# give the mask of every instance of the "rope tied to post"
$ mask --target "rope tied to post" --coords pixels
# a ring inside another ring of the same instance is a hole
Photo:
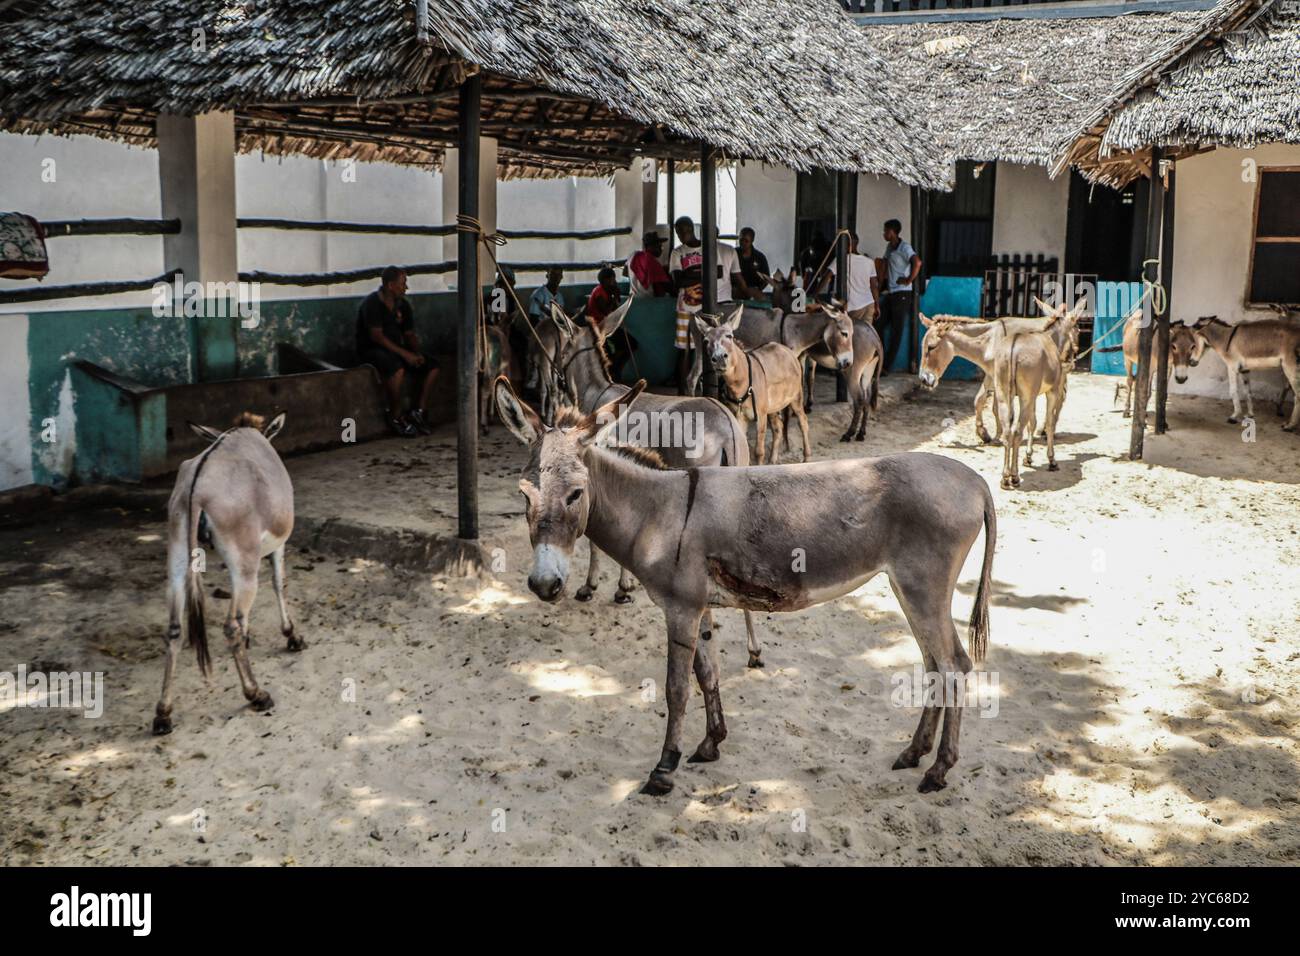
[[[1153,316],[1164,313],[1168,305],[1167,291],[1159,279],[1153,282],[1145,276],[1147,266],[1154,263],[1156,267],[1156,275],[1160,275],[1161,259],[1149,259],[1143,261],[1143,291],[1137,303],[1121,317],[1118,321],[1099,336],[1094,333],[1091,345],[1074,357],[1076,362],[1098,347],[1099,342],[1105,339],[1115,330],[1126,324],[1130,316],[1150,297]]]

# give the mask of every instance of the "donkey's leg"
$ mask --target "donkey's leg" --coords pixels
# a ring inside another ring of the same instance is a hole
[[[1136,369],[1127,363],[1125,365],[1126,387],[1125,407],[1123,415],[1126,418],[1131,417],[1131,410],[1133,402],[1136,379]]]
[[[586,582],[575,592],[575,598],[580,601],[590,601],[597,587],[599,575],[599,550],[588,538],[589,546],[589,562]]]
[[[1246,400],[1246,409],[1247,417],[1254,419],[1252,391],[1250,384],[1250,371],[1247,369],[1242,369],[1241,374],[1241,378]]]
[[[264,690],[259,688],[253,674],[248,656],[249,634],[249,618],[258,587],[258,570],[257,547],[239,550],[230,566],[233,593],[230,611],[225,628],[227,642],[236,663],[244,695],[255,711],[266,711],[274,705],[271,696]]]
[[[865,406],[860,397],[861,388],[860,383],[856,383],[850,378],[848,385],[848,392],[850,400],[850,419],[846,430],[840,438],[840,442],[848,442],[852,440],[859,427],[860,417],[865,411]]]
[[[921,759],[933,749],[934,740],[943,711],[943,705],[923,704],[922,713],[911,742],[900,754],[891,767],[894,770],[917,768]],[[936,661],[932,655],[922,643],[922,653],[926,674],[938,673]]]
[[[760,415],[755,419],[756,445],[756,451],[755,462],[760,465],[765,463],[766,447],[766,433],[769,422],[767,416]]]
[[[890,569],[890,581],[929,668],[940,676],[944,697],[944,728],[935,762],[927,771],[917,789],[923,793],[944,789],[946,773],[957,761],[962,708],[955,684],[974,667],[956,633],[951,614],[951,599],[961,562],[940,553],[931,553],[925,561]],[[921,721],[937,722],[937,707],[934,714],[926,712]],[[928,742],[923,735],[921,743],[932,744],[934,728],[931,724]],[[911,746],[898,759],[910,755]],[[942,567],[939,562],[952,563],[952,567]],[[918,736],[926,728],[918,726]]]
[[[810,428],[807,415],[803,410],[800,404],[797,401],[792,407],[801,429],[803,460],[805,462],[809,461],[811,457]]]
[[[668,650],[667,670],[665,690],[668,712],[665,740],[660,759],[641,790],[643,794],[662,795],[673,789],[673,775],[680,761],[685,714],[690,692],[690,681],[703,608],[685,608],[670,605],[664,609],[667,622]]]
[[[1026,433],[1028,438],[1024,460],[1025,466],[1031,466],[1037,429],[1037,402],[1036,397],[1027,404],[1028,415],[1026,423]],[[1022,413],[1025,408],[1022,404]]]
[[[272,569],[273,587],[277,601],[281,620],[281,634],[287,638],[287,650],[292,651],[300,651],[306,648],[305,640],[296,635],[295,629],[287,608],[284,591],[284,544],[270,554]]]
[[[813,409],[816,369],[816,364],[808,358],[801,359],[802,365],[801,379],[803,383],[803,406],[806,412],[810,413]]]
[[[1294,431],[1300,423],[1300,360],[1294,353],[1288,356],[1284,355],[1282,363],[1282,371],[1296,400],[1293,405],[1292,412],[1287,424],[1282,427],[1288,431]],[[1279,401],[1279,415],[1281,414],[1282,404],[1285,400],[1287,390],[1284,385]]]
[[[747,632],[748,668],[763,668],[764,664],[761,659],[761,648],[756,637],[751,612],[747,610],[743,612]]]
[[[1241,418],[1241,405],[1238,390],[1238,369],[1234,366],[1230,365],[1228,371],[1228,381],[1230,397],[1233,404],[1233,411],[1231,416],[1227,419],[1228,423],[1234,424],[1238,424]]]
[[[694,656],[694,672],[705,701],[706,717],[706,735],[688,761],[692,763],[717,761],[719,755],[718,746],[727,736],[720,695],[718,662],[715,658],[715,642],[713,638],[712,611],[706,610],[700,625],[700,642]]]
[[[620,574],[616,592],[614,598],[615,603],[620,604],[628,604],[634,602],[631,593],[635,588],[636,584],[635,579],[631,573],[627,568],[620,566]]]
[[[185,537],[169,543],[168,556],[168,592],[169,621],[166,639],[166,656],[162,689],[152,728],[153,735],[170,734],[173,728],[171,717],[172,707],[172,688],[182,643],[182,632],[181,621],[185,611],[189,555]]]
[[[1013,402],[1011,398],[998,394],[995,398],[998,419],[1000,424],[1003,442],[1003,469],[1001,483],[1002,489],[1009,489],[1013,488],[1012,479],[1012,465],[1014,461],[1016,452],[1015,444],[1013,440],[1014,422]]]
[[[982,444],[992,444],[997,440],[989,434],[983,420],[984,413],[989,403],[993,398],[993,391],[989,383],[989,378],[986,374],[974,399],[975,431]],[[995,427],[1000,437],[1002,430],[995,403],[994,410]]]

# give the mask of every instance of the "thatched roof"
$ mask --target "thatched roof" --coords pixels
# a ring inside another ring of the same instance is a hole
[[[1076,129],[1118,78],[1145,61],[1153,48],[1185,35],[1206,16],[1203,12],[1130,13],[1122,16],[1014,19],[936,23],[872,24],[864,27],[871,44],[889,64],[884,76],[901,82],[914,111],[927,116],[941,146],[957,159],[1046,165],[1057,155],[1054,149],[1064,134]]]
[[[696,159],[700,141],[720,147],[731,157],[760,159],[801,169],[821,167],[888,173],[906,182],[937,185],[947,178],[927,132],[896,84],[859,78],[884,72],[864,34],[829,0],[427,0],[429,43],[417,40],[416,0],[141,0],[132,4],[87,4],[78,0],[21,1],[7,10],[0,0],[0,129],[28,132],[86,133],[151,146],[155,114],[235,110],[239,149],[436,165],[455,137],[457,88],[468,70],[484,72],[484,134],[498,137],[501,162],[509,170],[607,172],[641,155]]]
[[[1195,36],[1156,51],[1118,85],[1114,92],[1061,147],[1057,169],[1073,162],[1090,178],[1119,186],[1141,175],[1150,175],[1149,146],[1169,148],[1175,156],[1217,146],[1250,147],[1269,142],[1300,143],[1300,0],[1226,0],[1218,5]]]

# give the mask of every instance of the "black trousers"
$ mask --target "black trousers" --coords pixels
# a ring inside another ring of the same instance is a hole
[[[892,369],[913,311],[914,292],[895,292],[882,296],[877,324],[877,330],[881,337],[885,353],[884,358],[883,371],[888,371]]]

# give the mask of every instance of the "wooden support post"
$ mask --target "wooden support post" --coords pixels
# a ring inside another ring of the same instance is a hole
[[[666,176],[667,182],[667,194],[666,205],[667,225],[669,233],[667,246],[669,254],[678,241],[675,232],[676,213],[675,208],[675,160],[670,158],[667,162]]]
[[[702,312],[713,315],[718,313],[718,270],[719,264],[717,251],[718,235],[716,209],[716,168],[713,148],[706,144],[701,147],[701,160],[700,177],[702,233],[701,240],[703,293]],[[707,396],[716,395],[716,378],[711,362],[704,360],[703,393]]]
[[[1140,460],[1143,456],[1146,407],[1150,392],[1153,347],[1158,303],[1154,289],[1143,303],[1143,321],[1139,335],[1139,364],[1134,389],[1134,399],[1129,456],[1130,460]],[[1158,173],[1162,152],[1161,147],[1155,146],[1151,148],[1151,167],[1153,171],[1148,196],[1145,249],[1143,277],[1154,283],[1159,281],[1158,259],[1160,254],[1161,222],[1164,204],[1163,182]]]
[[[1168,429],[1167,415],[1168,365],[1170,330],[1172,311],[1174,248],[1176,168],[1170,160],[1164,195],[1163,222],[1161,244],[1161,272],[1160,281],[1165,289],[1165,308],[1159,319],[1157,342],[1158,360],[1156,390],[1156,434],[1164,434]]]
[[[472,541],[478,538],[477,454],[478,438],[477,335],[481,293],[478,264],[479,238],[475,233],[461,231],[458,236],[457,283],[460,320],[457,327],[458,475],[458,537]],[[459,98],[458,207],[460,213],[477,219],[479,215],[479,196],[481,75],[476,74],[463,81]]]

